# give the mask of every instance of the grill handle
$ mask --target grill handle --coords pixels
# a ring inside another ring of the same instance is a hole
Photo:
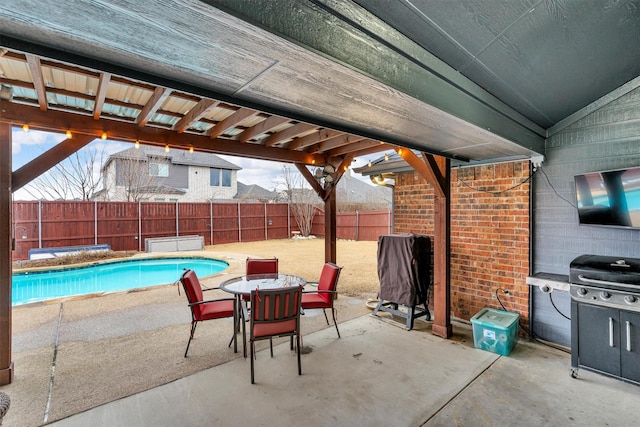
[[[581,274],[578,275],[578,279],[584,282],[594,284],[609,286],[613,286],[625,288],[632,290],[638,290],[638,286],[630,285],[618,282],[614,282],[596,279],[589,278]]]
[[[614,335],[613,337],[614,331],[614,322],[612,317],[609,317],[609,345],[610,347],[614,347]]]
[[[626,321],[626,341],[627,339],[626,347],[626,351],[631,352],[631,326],[630,321]]]

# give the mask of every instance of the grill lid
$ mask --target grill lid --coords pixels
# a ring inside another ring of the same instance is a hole
[[[640,292],[640,259],[613,257],[594,255],[581,255],[573,260],[570,265],[570,283],[575,284],[580,284],[612,289],[616,289],[616,284],[622,284],[638,286]],[[620,288],[628,290],[628,285]]]

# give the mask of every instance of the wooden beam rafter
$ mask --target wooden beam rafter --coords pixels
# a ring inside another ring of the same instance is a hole
[[[100,76],[97,93],[95,99],[93,113],[93,118],[97,121],[100,117],[104,104],[108,87],[111,77],[111,73],[101,73]]]
[[[136,119],[136,123],[139,127],[143,127],[147,124],[151,117],[157,110],[161,108],[165,101],[171,93],[170,89],[163,88],[158,86],[151,97],[142,109],[138,115]]]
[[[365,139],[366,138],[354,135],[344,134],[329,139],[313,145],[307,148],[306,151],[312,153],[324,152],[339,148]]]
[[[278,116],[270,116],[263,121],[245,130],[236,137],[235,139],[241,142],[246,142],[259,135],[264,134],[277,127],[281,125],[290,121],[290,119]]]
[[[305,123],[298,123],[288,128],[273,134],[266,138],[263,142],[264,146],[271,147],[289,139],[295,138],[312,131],[318,127],[316,126]]]
[[[361,140],[363,138],[357,138],[361,141],[355,142],[330,150],[325,154],[329,157],[341,156],[352,152],[379,146],[380,145],[378,141],[371,140],[369,139],[365,140]]]
[[[173,127],[178,133],[182,133],[191,126],[191,124],[197,121],[201,118],[212,108],[216,106],[219,102],[211,99],[203,98],[180,119]]]
[[[338,136],[344,134],[341,132],[335,131],[323,128],[307,136],[295,139],[291,143],[287,145],[287,148],[291,150],[297,150],[306,148],[315,144],[326,140],[330,138]]]
[[[188,133],[179,134],[172,130],[148,126],[141,128],[134,123],[103,119],[95,120],[90,116],[51,110],[44,112],[37,108],[8,101],[0,101],[0,121],[20,125],[27,121],[32,129],[63,133],[69,130],[74,134],[92,135],[97,139],[103,132],[107,133],[109,139],[130,142],[137,140],[141,143],[150,145],[178,147],[185,149],[192,147],[201,151],[291,163],[316,164],[323,164],[326,160],[325,156],[311,154],[300,151],[293,151],[277,147],[267,147],[257,144],[247,144],[227,139],[217,138],[213,139],[208,136]]]
[[[229,129],[237,125],[248,118],[253,117],[259,114],[258,111],[246,108],[242,107],[244,108],[240,108],[226,118],[222,120],[210,129],[209,134],[210,138],[216,138],[225,133]]]
[[[27,54],[26,58],[28,66],[31,76],[34,88],[36,92],[37,97],[39,106],[42,111],[46,111],[48,106],[46,95],[46,91],[42,71],[41,63],[39,58],[33,55]]]

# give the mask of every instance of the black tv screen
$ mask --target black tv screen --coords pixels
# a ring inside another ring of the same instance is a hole
[[[594,225],[633,228],[640,228],[640,167],[624,169],[589,173],[574,176],[575,183],[579,223],[583,225]]]

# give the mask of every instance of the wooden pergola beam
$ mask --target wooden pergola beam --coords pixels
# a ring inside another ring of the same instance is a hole
[[[271,147],[289,139],[291,139],[316,129],[316,126],[305,123],[298,123],[282,131],[273,134],[266,138],[263,142],[266,147]]]
[[[330,150],[337,149],[348,145],[354,143],[364,140],[366,138],[358,136],[344,134],[329,139],[321,142],[310,147],[307,151],[312,153],[329,151]]]
[[[326,160],[325,156],[311,154],[301,151],[292,151],[277,147],[267,147],[257,144],[245,144],[232,140],[216,138],[212,139],[205,135],[179,134],[174,131],[147,126],[141,129],[136,123],[103,119],[95,120],[90,116],[83,116],[71,113],[49,110],[45,113],[34,107],[4,101],[0,101],[0,122],[15,124],[29,123],[30,128],[60,133],[65,133],[68,129],[74,134],[93,135],[96,139],[106,132],[109,139],[130,142],[138,141],[143,144],[187,149],[192,148],[207,152],[291,163],[314,164],[323,164]]]
[[[289,119],[282,117],[276,116],[272,116],[267,118],[263,121],[245,130],[237,136],[237,140],[241,142],[246,142],[255,137],[268,132],[274,128],[290,121]]]
[[[210,138],[216,138],[221,135],[225,133],[228,129],[233,127],[244,120],[251,117],[258,115],[259,113],[258,111],[246,108],[239,108],[239,109],[223,120],[219,122],[214,126],[210,129],[209,134]]]
[[[43,112],[47,110],[48,105],[46,97],[45,86],[42,74],[42,70],[40,60],[39,58],[33,55],[27,54],[26,58],[29,70],[32,78],[34,89],[35,90],[40,108]]]
[[[100,117],[104,104],[109,83],[111,79],[111,73],[101,73],[97,92],[95,99],[93,113],[93,118],[97,121]]]
[[[193,123],[197,121],[205,115],[207,111],[219,103],[220,102],[211,99],[203,98],[193,107],[174,125],[173,129],[179,133],[183,133]]]
[[[344,133],[340,132],[327,129],[319,129],[318,131],[304,137],[298,138],[288,144],[287,148],[291,150],[299,150],[304,149],[317,143],[342,134]]]
[[[21,188],[28,183],[91,142],[97,138],[92,135],[86,135],[76,134],[73,138],[64,140],[47,151],[15,171],[12,176],[12,184],[11,191],[14,192]]]
[[[144,127],[148,122],[153,114],[161,107],[172,91],[168,89],[160,87],[157,87],[152,95],[138,115],[136,119],[136,124],[140,127]]]

